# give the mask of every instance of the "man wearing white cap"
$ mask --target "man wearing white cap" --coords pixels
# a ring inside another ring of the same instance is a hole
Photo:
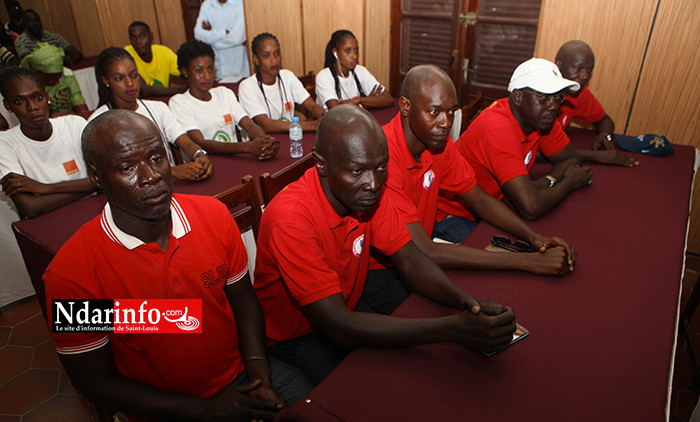
[[[518,66],[513,74],[508,88],[510,95],[493,103],[478,116],[456,143],[458,149],[474,168],[479,186],[498,199],[506,195],[523,218],[532,220],[553,209],[572,192],[591,183],[592,175],[590,168],[581,165],[579,157],[560,124],[556,119],[562,102],[567,97],[567,89],[576,90],[580,88],[579,83],[564,78],[555,64],[543,59],[533,58]],[[439,213],[475,219],[455,197],[440,200]],[[536,180],[530,178],[529,171],[534,164],[538,150],[554,164],[548,175]]]

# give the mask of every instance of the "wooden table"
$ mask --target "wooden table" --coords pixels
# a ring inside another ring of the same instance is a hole
[[[695,149],[674,145],[675,154],[668,157],[651,157],[633,154],[642,164],[634,169],[593,165],[593,184],[572,194],[559,207],[531,224],[541,234],[559,235],[579,251],[577,269],[563,278],[538,276],[521,272],[453,271],[448,273],[457,284],[475,296],[492,299],[513,307],[520,323],[530,330],[531,335],[504,352],[488,357],[455,344],[440,344],[391,349],[359,349],[350,354],[329,377],[312,392],[306,401],[280,415],[278,420],[317,421],[659,421],[668,420],[674,347]],[[394,314],[405,317],[441,316],[451,311],[413,294]],[[482,221],[464,243],[484,248],[497,230]],[[573,130],[571,140],[581,148],[590,148],[590,133]],[[537,164],[534,173],[543,176],[548,167]]]

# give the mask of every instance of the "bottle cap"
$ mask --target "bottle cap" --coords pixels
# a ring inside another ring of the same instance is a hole
[[[292,118],[292,122],[295,123],[299,123],[299,117],[296,117],[296,116]]]

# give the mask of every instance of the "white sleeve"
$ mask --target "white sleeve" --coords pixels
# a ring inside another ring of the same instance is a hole
[[[333,99],[338,100],[335,88],[335,82],[333,77],[329,68],[325,68],[319,72],[315,80],[316,88],[317,102],[326,108],[326,102]]]
[[[267,115],[267,109],[264,103],[264,99],[258,85],[255,76],[252,76],[242,81],[239,86],[238,93],[240,103],[244,108],[248,116],[252,118],[259,115]]]
[[[211,30],[204,30],[202,27],[202,22],[207,20],[211,25],[211,20],[209,17],[210,3],[217,0],[206,0],[200,5],[200,10],[194,29],[194,35],[196,39],[211,45],[222,39],[225,35],[225,29],[221,28],[221,29],[212,28]]]
[[[14,138],[15,129],[20,130],[18,125],[14,128],[0,133],[0,178],[11,172],[24,175],[25,172],[21,165],[17,151],[13,148],[14,142],[12,142],[10,138]]]
[[[292,98],[294,103],[298,104],[302,104],[306,99],[310,97],[309,93],[304,87],[300,80],[296,76],[293,72],[283,69],[282,69],[279,74],[283,81],[285,86],[285,90],[288,90],[288,95]]]
[[[167,141],[172,144],[175,144],[176,139],[180,136],[186,133],[175,115],[165,103],[158,101],[144,101],[156,120],[159,127],[164,133]]]
[[[87,121],[88,123],[95,119],[98,116],[102,114],[108,110],[109,109],[107,105],[105,104],[96,109],[89,117]]]
[[[225,15],[226,13],[225,19],[228,25],[224,30],[224,37],[215,43],[215,48],[222,49],[243,45],[246,40],[246,33],[245,18],[243,0],[229,0],[229,7],[224,7]],[[226,29],[228,29],[228,33],[225,33]]]
[[[81,139],[83,131],[88,122],[81,116],[77,115],[67,115],[60,118],[67,122],[66,128],[67,130],[66,135],[68,138],[67,142],[72,152],[74,157],[79,164],[78,167],[82,171],[82,177],[87,177],[87,168],[82,151],[82,141]]]
[[[242,105],[238,101],[234,92],[228,88],[222,86],[222,92],[225,92],[225,97],[228,109],[229,109],[234,121],[234,123],[238,125],[241,119],[248,117],[248,115]]]
[[[192,130],[200,130],[196,120],[194,112],[191,109],[187,96],[184,94],[176,94],[169,100],[169,107],[182,127],[187,131]]]
[[[371,73],[363,66],[359,65],[355,67],[355,72],[359,80],[365,95],[369,95],[372,91],[376,85],[381,85]]]

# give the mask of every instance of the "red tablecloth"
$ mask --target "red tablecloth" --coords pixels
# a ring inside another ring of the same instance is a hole
[[[452,280],[476,297],[491,298],[514,308],[519,322],[530,330],[530,336],[499,355],[487,357],[452,343],[383,350],[359,349],[349,355],[331,375],[310,394],[309,399],[280,415],[279,420],[322,421],[636,421],[664,421],[671,370],[694,158],[694,148],[673,145],[676,153],[668,157],[651,157],[633,154],[642,164],[634,169],[593,165],[593,184],[572,194],[558,208],[531,224],[540,233],[561,236],[579,252],[576,271],[562,278],[537,276],[520,272],[450,271]],[[447,310],[414,294],[395,313],[399,316],[409,317],[446,315]],[[480,223],[464,244],[485,248],[493,234],[502,233],[486,223]],[[574,129],[571,139],[582,147],[590,148],[590,134]],[[548,167],[538,164],[534,171],[544,175]]]

